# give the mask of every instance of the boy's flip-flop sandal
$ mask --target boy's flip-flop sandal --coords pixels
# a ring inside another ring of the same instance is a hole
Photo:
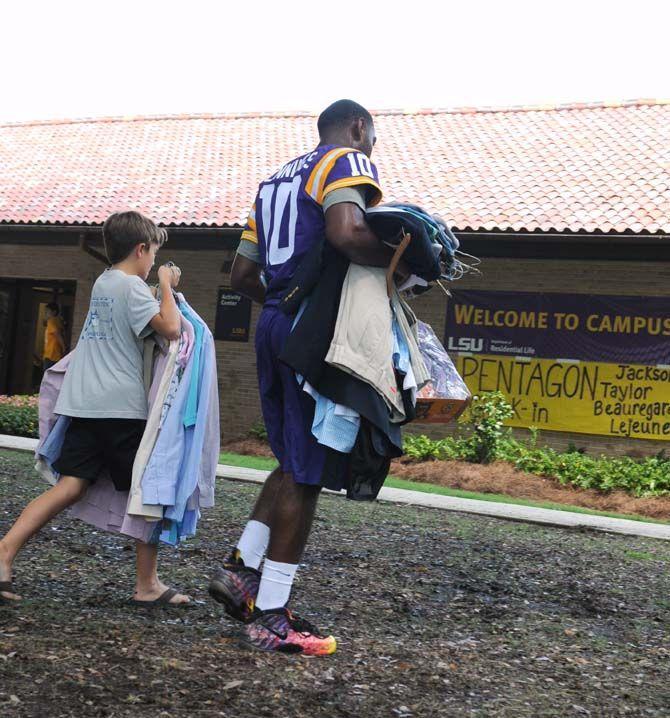
[[[0,604],[6,604],[11,605],[20,603],[20,601],[15,599],[10,599],[5,597],[1,595],[3,592],[8,593],[14,593],[14,589],[11,581],[0,582]]]
[[[172,603],[170,600],[180,592],[173,588],[168,588],[164,593],[155,600],[151,601],[132,599],[129,601],[130,605],[138,607],[153,607],[166,606],[182,608],[190,606],[191,602],[177,603]]]

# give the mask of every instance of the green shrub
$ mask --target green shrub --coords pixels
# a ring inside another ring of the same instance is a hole
[[[439,440],[433,440],[424,435],[408,435],[404,437],[403,446],[404,452],[407,456],[417,461],[438,460],[455,460],[474,461],[474,453],[469,439],[461,437],[449,437]]]
[[[509,416],[509,405],[501,394],[495,393],[474,397],[472,408],[464,418],[473,424],[469,433],[433,440],[425,436],[406,435],[404,442],[405,454],[416,461],[435,460],[461,460],[476,463],[487,463],[494,460],[505,461],[526,472],[557,480],[562,484],[605,492],[621,490],[638,497],[646,497],[670,495],[670,461],[662,451],[655,456],[640,459],[629,457],[610,458],[605,456],[591,457],[573,445],[564,454],[547,447],[538,447],[538,430],[532,427],[530,439],[524,442],[514,439],[510,430],[503,428],[502,421]]]
[[[38,418],[38,396],[17,396],[0,396],[0,434],[6,434],[16,436],[32,438],[38,438],[39,433]]]
[[[513,410],[511,404],[501,392],[487,392],[473,397],[472,402],[462,420],[472,425],[471,448],[476,463],[489,463],[498,459],[499,445],[504,433],[503,421],[513,416]]]
[[[642,497],[660,496],[670,494],[670,466],[667,462],[654,457],[635,459],[628,457],[612,458],[603,456],[591,457],[576,452],[560,453],[550,448],[530,449],[518,441],[518,447],[513,464],[521,470],[556,479],[563,484],[569,484],[582,488],[602,491],[623,490],[635,496]]]
[[[268,437],[267,430],[264,423],[262,419],[259,419],[252,425],[249,431],[249,434],[259,440],[264,442],[268,442]]]
[[[441,453],[439,448],[442,442],[432,440],[424,435],[405,435],[403,443],[404,453],[409,457],[418,461],[423,461],[444,458]]]

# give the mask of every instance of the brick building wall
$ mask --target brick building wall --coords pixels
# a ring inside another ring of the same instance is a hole
[[[510,291],[523,291],[642,296],[670,296],[670,262],[586,260],[492,258],[483,260],[481,277],[468,277],[455,284],[453,288]],[[91,287],[103,265],[74,246],[29,245],[0,243],[0,277],[75,280],[77,285],[73,326],[73,342],[80,331],[86,314]],[[249,343],[216,342],[221,413],[221,432],[224,441],[242,436],[260,416],[253,347],[255,325],[259,309],[253,306]],[[221,271],[224,262],[232,258],[232,250],[172,248],[169,243],[158,257],[175,261],[183,270],[182,289],[191,303],[213,329],[218,286],[229,286],[229,276]],[[631,451],[648,454],[670,447],[669,442],[614,438],[559,432],[542,432],[540,441],[564,449],[571,442],[592,452],[623,454]],[[433,326],[439,338],[444,336],[447,297],[436,289],[413,304],[419,317]],[[445,427],[413,425],[410,430],[440,437],[450,430]],[[607,256],[607,245],[603,245],[602,254]]]

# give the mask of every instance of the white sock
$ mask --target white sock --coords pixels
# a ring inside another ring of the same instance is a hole
[[[287,603],[290,595],[292,585],[298,565],[279,562],[266,559],[264,564],[256,605],[261,610],[265,610],[284,607]]]
[[[250,520],[246,525],[242,535],[239,540],[237,547],[246,566],[256,569],[258,569],[268,547],[270,536],[270,527],[256,520]]]

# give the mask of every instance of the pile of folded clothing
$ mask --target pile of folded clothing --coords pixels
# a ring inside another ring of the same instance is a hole
[[[411,267],[413,274],[399,289],[403,290],[413,287],[415,295],[424,292],[440,279],[451,281],[458,279],[468,272],[474,271],[479,260],[460,251],[459,242],[449,227],[441,220],[429,214],[416,205],[404,203],[392,203],[369,208],[366,213],[366,221],[381,241],[389,246],[397,247],[407,233],[412,238],[403,255],[403,260]]]

